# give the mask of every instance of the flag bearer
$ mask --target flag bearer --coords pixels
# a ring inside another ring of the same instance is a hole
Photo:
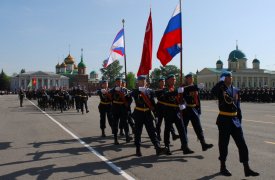
[[[142,75],[138,77],[138,89],[134,89],[131,93],[131,96],[134,98],[136,106],[134,109],[133,116],[135,123],[136,130],[135,135],[136,155],[138,156],[142,156],[142,154],[140,148],[141,141],[141,137],[143,126],[144,125],[153,145],[155,146],[156,152],[157,155],[164,154],[165,152],[165,148],[161,148],[160,143],[157,137],[153,121],[155,117],[154,118],[155,107],[154,94],[152,90],[147,88],[146,87],[146,76]]]

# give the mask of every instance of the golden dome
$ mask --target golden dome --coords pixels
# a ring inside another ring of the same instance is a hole
[[[64,60],[65,63],[68,64],[74,64],[75,62],[73,57],[69,54]]]
[[[67,65],[63,62],[60,66],[60,68],[65,68]]]

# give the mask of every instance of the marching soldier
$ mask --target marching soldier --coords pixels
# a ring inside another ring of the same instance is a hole
[[[138,79],[138,89],[134,89],[131,93],[131,96],[134,98],[136,106],[133,113],[133,117],[135,122],[136,128],[135,136],[136,154],[138,156],[142,156],[142,154],[140,148],[141,141],[141,137],[143,126],[144,124],[152,143],[154,144],[156,151],[156,155],[164,154],[165,152],[165,148],[161,148],[160,143],[157,137],[155,132],[155,128],[153,123],[154,115],[152,114],[155,110],[155,104],[153,91],[150,89],[146,88],[146,76],[139,76]]]
[[[78,113],[80,108],[81,109],[80,105],[81,106],[80,102],[81,104],[81,91],[79,87],[78,86],[75,92],[75,106]]]
[[[106,80],[102,80],[101,85],[101,89],[97,91],[97,95],[98,94],[100,98],[100,102],[98,107],[100,115],[100,127],[102,131],[102,137],[106,137],[105,131],[106,125],[106,116],[107,114],[108,122],[109,124],[112,129],[112,124],[113,118],[112,120],[111,106],[111,102],[112,100],[110,95],[108,91],[109,91],[108,87],[108,83]]]
[[[178,130],[181,142],[181,149],[183,150],[183,154],[191,154],[195,152],[191,150],[190,150],[188,146],[188,141],[184,124],[183,120],[181,116],[181,112],[179,112],[185,108],[185,106],[184,105],[179,103],[178,98],[178,93],[182,93],[183,92],[183,88],[175,89],[175,85],[176,81],[175,75],[171,74],[167,77],[168,88],[164,88],[161,93],[162,99],[165,100],[161,103],[165,105],[164,111],[165,113],[164,121],[165,119],[164,139],[164,143],[167,149],[167,155],[171,155],[172,154],[170,150],[170,134],[171,128],[173,123],[175,123],[177,130]]]
[[[131,113],[132,115],[131,111],[131,107],[129,102],[128,105],[128,111],[127,120],[127,124],[130,125],[130,126],[132,130],[132,134],[134,134],[135,130],[135,124],[132,118]],[[119,125],[120,129],[120,135],[124,136],[122,135],[124,135],[123,132],[123,127],[121,126],[121,122]],[[122,84],[121,86],[125,88],[126,88],[126,81],[124,80],[122,80]]]
[[[88,112],[89,114],[88,105],[87,107],[88,96],[87,92],[83,89],[81,90],[80,91],[80,108],[83,115],[84,113],[84,106],[87,114]]]
[[[117,145],[119,144],[117,135],[118,131],[119,121],[121,121],[122,125],[123,129],[124,128],[126,139],[126,143],[129,143],[132,139],[132,138],[129,134],[129,128],[127,123],[128,109],[128,104],[130,100],[128,95],[128,90],[120,85],[122,84],[122,78],[116,78],[115,85],[115,87],[114,88],[110,90],[110,92],[112,99],[112,105],[113,123],[112,122],[113,127],[112,128],[114,136],[114,144]]]
[[[199,90],[198,86],[193,83],[193,75],[190,73],[185,76],[185,79],[186,85],[184,88],[183,97],[186,103],[186,109],[182,111],[184,111],[184,113],[183,117],[186,133],[187,135],[187,127],[189,123],[190,119],[192,124],[192,125],[197,137],[200,141],[202,148],[203,152],[204,151],[213,147],[213,144],[208,144],[205,142],[205,138],[203,132],[200,120],[201,108],[200,100],[199,95]]]
[[[59,105],[59,107],[62,114],[65,106],[65,94],[63,90],[62,89],[61,87],[58,93]]]
[[[159,81],[159,89],[155,91],[156,96],[158,101],[156,106],[157,116],[156,130],[158,139],[161,141],[161,128],[162,122],[164,118],[164,113],[165,105],[162,104],[162,102],[166,100],[162,99],[165,97],[163,96],[159,96],[159,95],[165,87],[165,78],[160,78]],[[176,134],[175,131],[174,127],[172,125],[171,130],[172,139],[175,140],[179,138],[179,135]]]
[[[241,120],[240,99],[238,95],[238,91],[232,84],[232,74],[229,72],[224,72],[221,76],[220,82],[219,82],[213,87],[212,92],[218,99],[219,103],[219,109],[220,111],[216,123],[218,127],[219,131],[219,152],[220,154],[219,159],[221,163],[220,169],[220,173],[225,176],[231,176],[232,174],[227,170],[226,165],[226,160],[228,152],[228,147],[230,136],[232,136],[239,150],[239,154],[240,162],[243,163],[245,176],[259,176],[259,173],[255,172],[251,170],[248,163],[249,159],[248,154],[248,148],[245,141],[241,124]]]
[[[23,100],[25,95],[23,90],[21,89],[20,89],[18,94],[20,102],[20,107],[23,107]]]

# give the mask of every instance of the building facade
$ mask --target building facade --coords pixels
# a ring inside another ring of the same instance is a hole
[[[205,68],[197,73],[197,82],[205,88],[203,89],[211,89],[219,80],[220,76],[223,71],[231,71],[233,75],[233,83],[235,87],[242,88],[254,88],[271,87],[275,87],[275,71],[268,70],[260,68],[260,62],[256,57],[252,62],[252,68],[248,68],[247,63],[248,60],[245,55],[242,51],[238,49],[238,44],[235,49],[230,53],[228,59],[228,68],[223,68],[223,62],[219,59],[216,63],[216,68]]]
[[[43,88],[49,89],[57,87],[62,87],[69,88],[69,78],[65,76],[51,72],[35,71],[37,72],[28,72],[19,74],[11,78],[11,91],[15,91],[21,88],[26,90],[30,88],[34,89],[38,89]]]
[[[69,54],[60,65],[59,63],[55,66],[56,70],[56,73],[67,77],[69,78],[69,87],[82,86],[80,87],[87,88],[88,86],[88,80],[89,78],[87,73],[86,75],[86,66],[84,62],[83,55],[83,49],[81,49],[81,57],[80,61],[77,66],[75,60],[73,57],[69,52]]]

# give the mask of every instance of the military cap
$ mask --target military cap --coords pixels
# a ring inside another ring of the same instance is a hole
[[[191,72],[186,75],[185,74],[185,78],[192,77],[193,77],[193,74]]]
[[[159,82],[162,81],[166,80],[165,79],[165,77],[161,77],[159,80]]]
[[[175,78],[175,75],[173,74],[169,74],[166,79],[167,79],[167,80],[171,78]]]
[[[232,75],[233,74],[229,71],[226,71],[222,72],[223,73],[219,76],[222,77],[231,77]]]
[[[122,81],[122,78],[120,77],[118,77],[114,80],[117,81]]]
[[[101,80],[102,85],[103,83],[107,83],[109,81],[105,80]]]
[[[137,80],[145,80],[146,79],[146,75],[142,75],[138,76]]]
[[[124,79],[121,80],[123,81],[121,82],[126,83],[126,80]]]

